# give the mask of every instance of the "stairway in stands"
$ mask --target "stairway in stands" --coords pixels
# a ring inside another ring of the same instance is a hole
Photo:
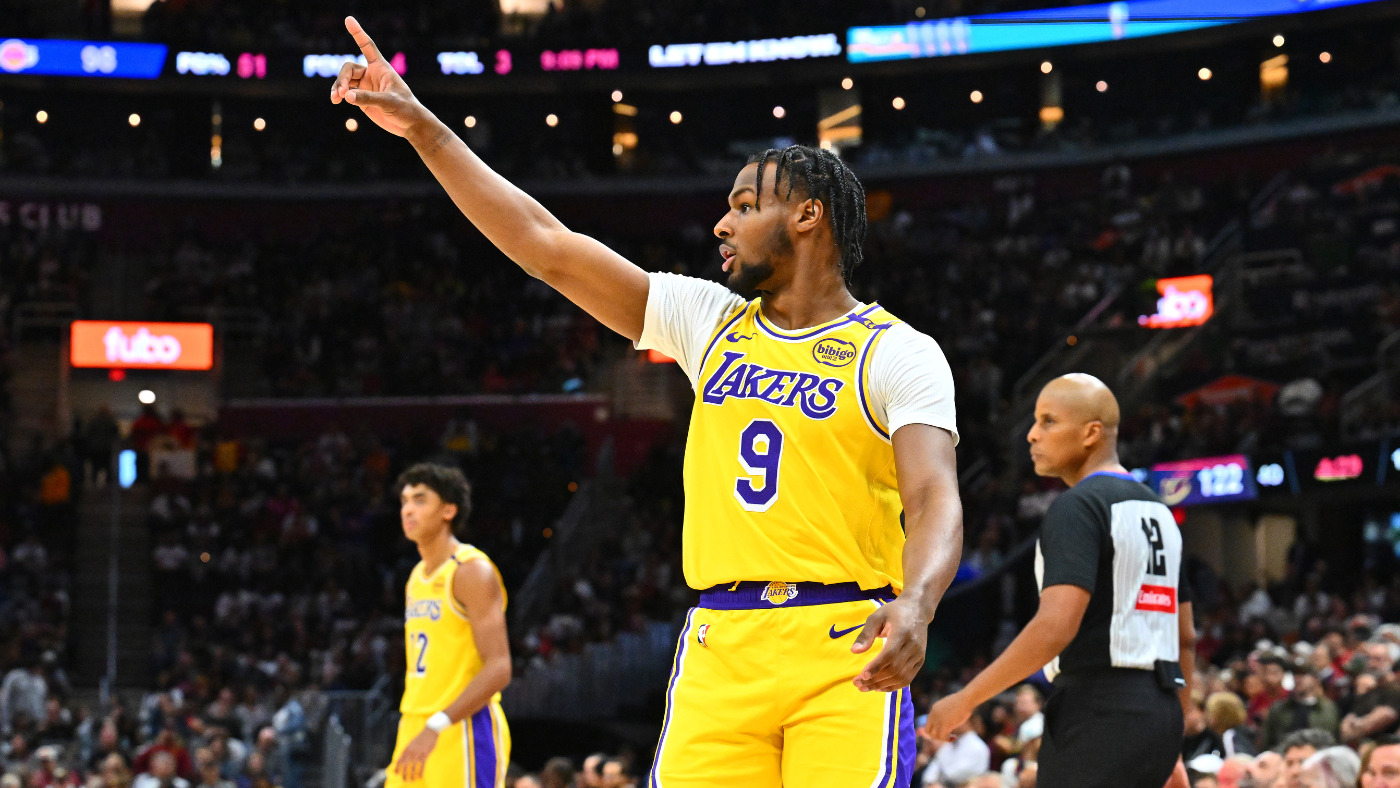
[[[119,493],[117,562],[118,566],[117,613],[117,688],[145,686],[149,685],[152,636],[152,591],[151,550],[146,522],[150,493],[145,484]],[[74,573],[73,630],[76,635],[75,683],[80,686],[96,686],[105,677],[107,666],[109,578],[113,505],[113,487],[88,488],[79,504],[77,560]]]

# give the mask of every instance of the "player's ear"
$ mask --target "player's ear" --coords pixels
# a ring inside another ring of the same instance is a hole
[[[818,227],[824,219],[825,207],[818,199],[808,198],[799,205],[798,231],[807,231]]]
[[[445,503],[442,508],[442,515],[451,529],[454,525],[458,514],[459,508],[457,504],[453,503]]]

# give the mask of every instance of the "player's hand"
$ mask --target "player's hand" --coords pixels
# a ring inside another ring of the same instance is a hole
[[[870,615],[851,649],[854,654],[869,651],[877,638],[884,638],[884,647],[852,682],[862,691],[895,691],[908,686],[925,662],[928,622],[922,619],[912,604],[897,599],[880,607]]]
[[[918,731],[919,736],[939,743],[949,741],[953,731],[970,717],[973,710],[961,693],[953,693],[934,704],[929,713],[925,726]]]
[[[359,47],[366,61],[365,67],[352,62],[344,63],[332,87],[330,97],[333,104],[338,104],[343,100],[362,109],[375,124],[397,136],[406,136],[413,127],[432,118],[431,114],[414,96],[404,81],[383,57],[375,44],[353,17],[346,17],[345,25]]]
[[[410,782],[420,779],[423,775],[426,760],[432,752],[438,739],[438,733],[425,727],[404,749],[393,766],[393,770],[406,782]]]

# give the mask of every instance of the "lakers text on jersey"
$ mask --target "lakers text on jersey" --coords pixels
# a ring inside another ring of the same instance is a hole
[[[736,581],[857,582],[861,588],[902,587],[901,556],[904,539],[890,436],[869,405],[870,359],[884,332],[898,321],[875,304],[820,326],[795,332],[777,329],[763,317],[756,299],[725,320],[711,338],[701,362],[685,460],[686,503],[683,560],[687,583],[699,589]]]

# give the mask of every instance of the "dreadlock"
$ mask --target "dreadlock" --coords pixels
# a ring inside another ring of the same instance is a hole
[[[831,224],[834,242],[840,251],[840,271],[848,287],[854,270],[862,261],[867,221],[864,190],[855,175],[839,157],[827,150],[798,145],[792,145],[782,149],[770,149],[750,157],[748,164],[758,163],[756,194],[761,198],[765,166],[771,161],[777,164],[773,188],[776,197],[786,175],[786,201],[799,184],[809,198],[819,201],[825,206]]]

